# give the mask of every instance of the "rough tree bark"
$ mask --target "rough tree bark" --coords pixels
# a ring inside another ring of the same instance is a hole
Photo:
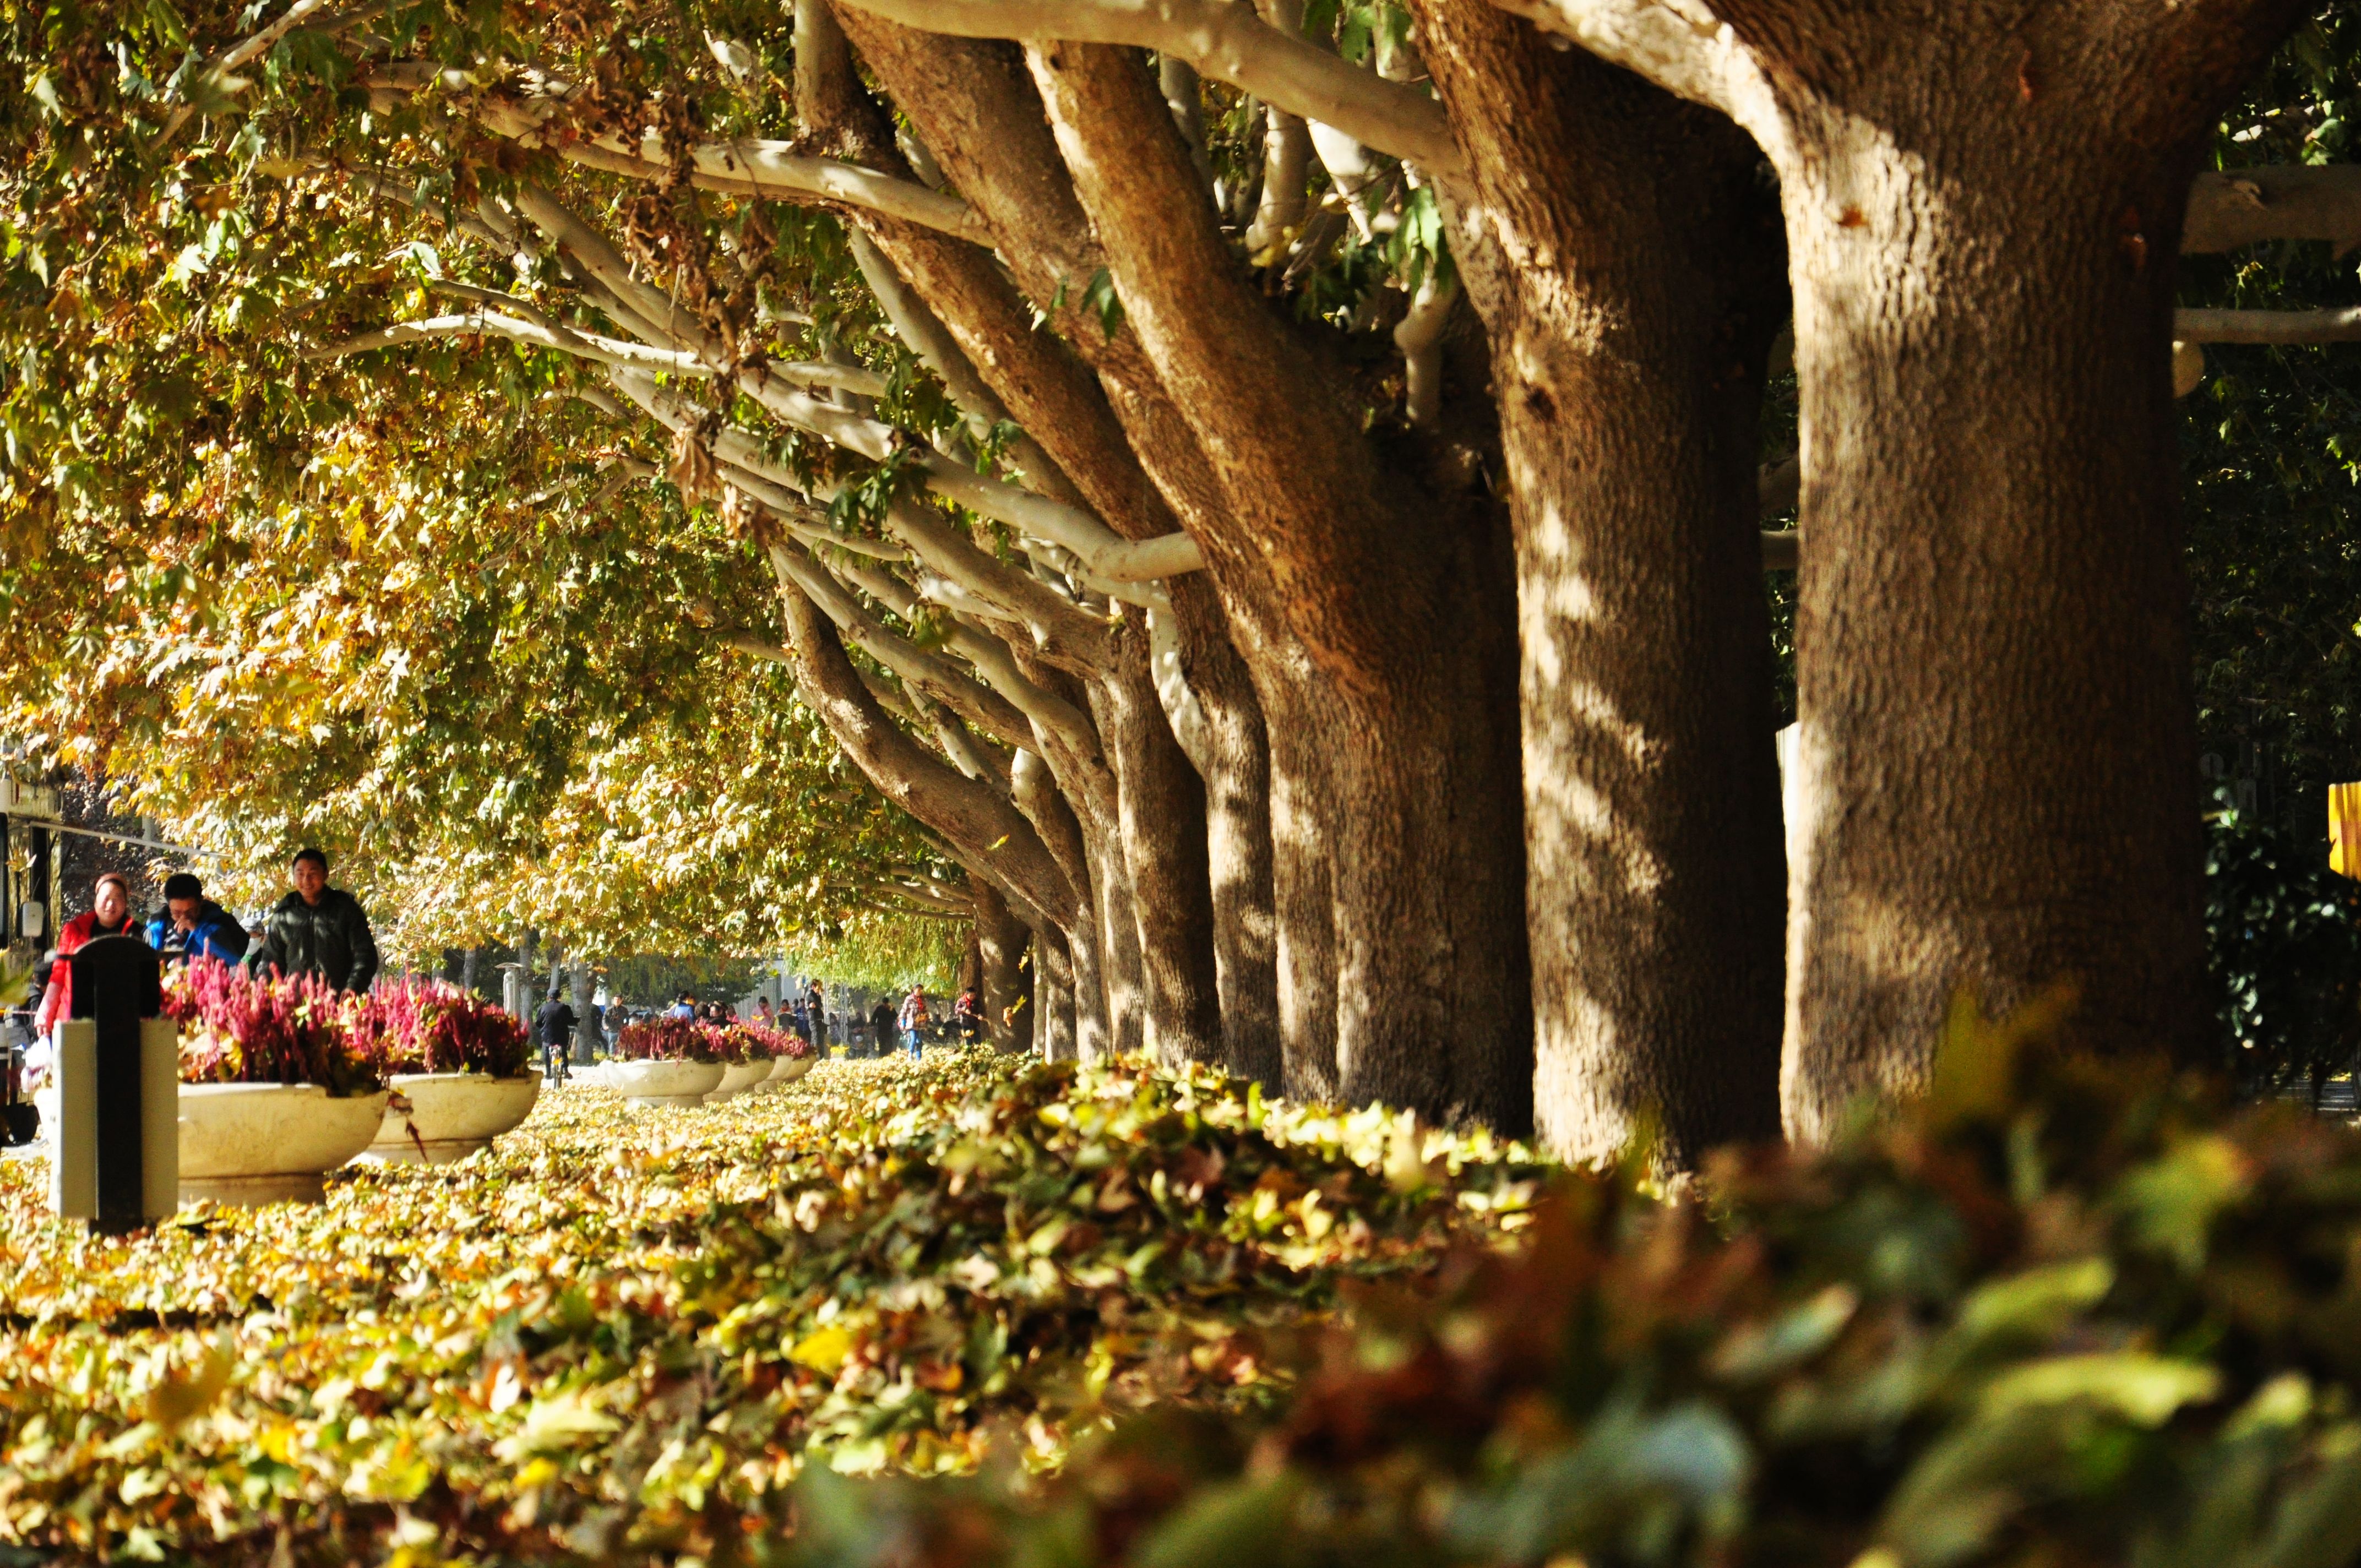
[[[866,213],[858,215],[865,235],[925,303],[984,389],[1037,436],[1018,449],[1031,487],[1055,499],[1090,507],[1109,499],[1128,503],[1119,438],[1111,455],[1104,434],[1111,423],[1089,373],[1048,334],[1035,332],[1026,305],[983,251],[906,224]],[[1070,905],[1039,910],[1060,928],[1072,1047],[1087,1060],[1109,1049],[1139,1050],[1146,1036],[1140,1000],[1140,958],[1115,827],[1118,784],[1109,775],[1113,760],[1037,730],[1034,751],[1018,752],[1014,799],[1077,895]],[[799,0],[798,112],[848,158],[901,177],[909,171],[881,111],[858,87],[843,37],[824,0]],[[1067,671],[1047,667],[1020,648],[1011,657],[1026,676],[1079,710],[1090,705],[1082,685]],[[1130,508],[1109,522],[1137,538],[1172,531]],[[814,16],[808,70],[800,51],[807,16]],[[1088,492],[1067,472],[1067,463],[1093,482]]]
[[[1025,961],[1030,932],[988,880],[971,877],[970,891],[974,909],[973,938],[979,971],[982,1003],[991,1041],[997,1051],[1016,1052],[1030,1048],[1035,1036],[1031,969]]]
[[[1062,935],[1057,944],[1077,1048],[1093,1059],[1108,1048],[1106,997],[1100,959],[1101,941],[1093,904],[1081,894],[1060,927]],[[1076,889],[1094,893],[1095,883],[1081,823],[1065,795],[1059,790],[1047,764],[1031,751],[1018,751],[1011,772],[1015,803],[1035,828]]]
[[[1219,1010],[1226,1063],[1231,1072],[1279,1089],[1282,1052],[1278,993],[1277,938],[1273,909],[1269,756],[1263,718],[1246,667],[1234,647],[1211,584],[1199,573],[1169,585],[1174,616],[1181,627],[1181,671],[1205,720],[1202,769],[1209,856],[1209,877]]]
[[[2287,3],[2101,15],[2093,4],[2036,12],[1977,2],[1914,8],[1908,50],[1865,52],[1859,36],[1763,24],[1789,141],[1779,157],[1794,262],[1805,471],[1801,525],[1815,547],[1801,574],[1797,635],[1802,796],[1812,808],[1795,875],[1785,1113],[1796,1136],[1824,1137],[1857,1095],[1906,1091],[1922,1083],[1954,989],[2004,1013],[2059,979],[2081,989],[2080,1036],[2100,1047],[2193,1052],[2205,1034],[2198,784],[2169,352],[2180,225],[2203,133],[2296,8]],[[1940,570],[1937,559],[1985,563],[1974,573]]]
[[[1108,1050],[1132,1055],[1144,1050],[1147,1034],[1141,951],[1133,900],[1119,832],[1112,830],[1093,836],[1090,848],[1095,884],[1094,906],[1101,959],[1101,981],[1105,996]]]
[[[1052,927],[1034,927],[1035,996],[1038,1017],[1038,1035],[1045,1061],[1069,1061],[1080,1058],[1076,999],[1076,976],[1062,933]]]
[[[929,36],[849,9],[844,23],[867,62],[939,154],[952,181],[983,217],[1017,280],[1096,373],[1101,394],[1089,395],[1060,376],[1043,333],[1016,343],[972,314],[962,345],[1019,420],[1038,432],[1112,527],[1127,537],[1153,537],[1182,521],[1214,528],[1229,515],[1204,454],[1135,331],[1126,323],[1110,334],[1080,306],[1081,287],[1106,260],[1080,207],[1019,49],[1009,44]],[[1289,949],[1290,922],[1272,906],[1261,870],[1250,861],[1217,872],[1217,944],[1224,958],[1225,1025],[1242,1028],[1241,1070],[1265,1072],[1269,1050],[1257,1018],[1281,1018],[1279,961],[1262,955]],[[1200,694],[1217,727],[1225,712],[1231,745],[1213,753],[1224,776],[1209,784],[1217,830],[1268,835],[1271,793],[1261,710],[1253,683],[1224,686],[1210,673]],[[1180,612],[1194,584],[1175,585],[1186,665],[1217,673],[1293,654],[1292,670],[1303,667],[1300,649],[1266,610],[1225,602],[1227,634],[1215,614]],[[1325,983],[1309,1003],[1285,1010],[1289,1092],[1334,1098],[1334,990]],[[1333,917],[1323,882],[1316,910],[1317,942],[1293,941],[1324,955],[1317,974],[1332,968]],[[1303,844],[1274,843],[1273,854],[1312,857],[1312,872],[1324,877],[1327,850],[1305,833]],[[1318,1063],[1316,1080],[1298,1075],[1294,1063]],[[949,327],[963,330],[953,311],[937,302]],[[994,364],[1027,374],[995,379]],[[1247,640],[1261,652],[1241,659]]]
[[[1090,47],[1046,44],[1027,53],[1080,198],[1102,239],[1125,312],[1206,455],[1227,510],[1219,524],[1182,512],[1226,596],[1263,598],[1304,646],[1317,678],[1325,782],[1321,803],[1335,919],[1337,1078],[1341,1093],[1521,1132],[1531,1124],[1532,1061],[1516,777],[1508,539],[1469,497],[1439,493],[1383,459],[1326,371],[1247,285],[1223,242],[1177,131],[1136,54]],[[1257,693],[1276,727],[1278,671],[1256,667]]]
[[[1113,634],[1114,669],[1099,682],[1094,707],[1118,784],[1119,838],[1140,965],[1145,1048],[1161,1063],[1219,1062],[1224,1057],[1204,784],[1180,749],[1153,686],[1145,629],[1131,616]]]
[[[1562,51],[1497,10],[1426,1],[1419,7],[1422,52],[1474,170],[1460,265],[1491,334],[1496,393],[1517,532],[1528,922],[1532,967],[1538,1130],[1555,1152],[1575,1161],[1609,1158],[1652,1119],[1667,1164],[1685,1168],[1717,1143],[1777,1135],[1784,871],[1756,499],[1757,428],[1767,349],[1786,312],[1777,207],[1745,136],[1722,118],[1580,51]]]
[[[1906,1093],[1924,1083],[1948,1002],[1960,988],[2004,1013],[2061,980],[2079,989],[2079,1039],[2097,1048],[2188,1052],[2204,1035],[2196,777],[2169,355],[2176,253],[2193,168],[2218,111],[2301,11],[2298,0],[2128,6],[2103,1],[1922,0],[1869,9],[1818,0],[1712,0],[1718,27],[1640,0],[1518,0],[1515,7],[1740,120],[1769,154],[1780,177],[1795,290],[1804,472],[1797,648],[1802,829],[1795,835],[1784,1112],[1795,1136],[1823,1137],[1857,1097]]]

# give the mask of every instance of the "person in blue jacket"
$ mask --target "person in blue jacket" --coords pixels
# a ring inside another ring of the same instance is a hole
[[[204,897],[201,880],[192,874],[182,872],[169,877],[164,883],[166,912],[149,920],[148,942],[170,962],[183,962],[192,958],[206,957],[235,965],[244,958],[248,945],[248,935],[239,922],[219,905]]]

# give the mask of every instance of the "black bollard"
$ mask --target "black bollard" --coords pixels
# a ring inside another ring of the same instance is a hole
[[[176,1072],[159,1082],[153,1049],[143,1050],[143,1036],[162,1010],[159,956],[142,940],[128,937],[98,938],[71,955],[71,1018],[91,1020],[93,1029],[91,1138],[95,1180],[95,1212],[89,1217],[92,1230],[122,1234],[154,1220],[161,1171],[148,1172],[148,1147],[158,1131],[148,1124],[160,1115],[177,1119],[177,1105],[148,1105],[148,1099],[177,1091]]]

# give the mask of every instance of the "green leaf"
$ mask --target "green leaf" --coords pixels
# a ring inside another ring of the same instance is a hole
[[[1082,308],[1097,315],[1107,338],[1112,339],[1116,334],[1124,319],[1124,309],[1110,270],[1103,268],[1094,273],[1087,285],[1080,302]]]
[[[1982,1414],[1988,1419],[2027,1409],[2079,1402],[2092,1404],[2142,1426],[2159,1425],[2185,1405],[2208,1402],[2219,1394],[2223,1377],[2213,1367],[2134,1351],[2053,1357],[2015,1367],[1987,1383],[1982,1396]]]

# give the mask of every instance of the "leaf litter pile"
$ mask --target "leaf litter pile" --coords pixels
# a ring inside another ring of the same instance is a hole
[[[0,1167],[0,1550],[156,1559],[440,1558],[454,1541],[497,1557],[594,1556],[696,1534],[726,1515],[763,1515],[807,1463],[849,1475],[971,1471],[991,1451],[1053,1470],[1074,1437],[1150,1403],[1246,1415],[1284,1397],[1288,1347],[1333,1313],[1341,1283],[1427,1275],[1448,1248],[1493,1245],[1524,1223],[1540,1175],[1522,1150],[1368,1113],[1336,1116],[1271,1105],[1213,1077],[1170,1078],[1131,1066],[1049,1067],[976,1055],[910,1064],[825,1064],[793,1090],[705,1108],[635,1113],[599,1090],[547,1095],[526,1125],[464,1165],[341,1172],[322,1206],[186,1210],[148,1234],[103,1239],[48,1217],[40,1164]]]

